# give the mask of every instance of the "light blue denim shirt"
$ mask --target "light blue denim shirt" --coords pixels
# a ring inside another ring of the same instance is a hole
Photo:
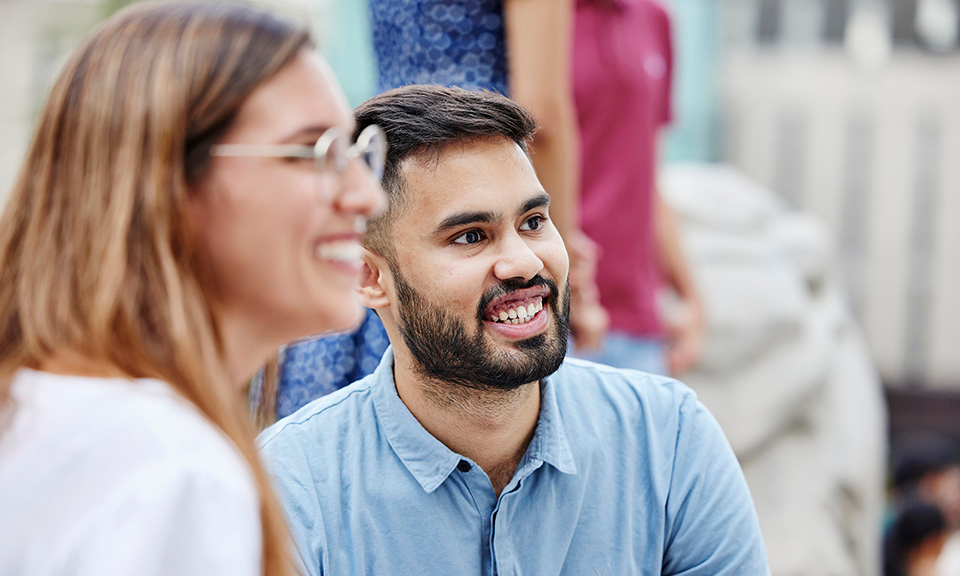
[[[472,462],[448,449],[421,426],[398,396],[393,379],[393,351],[389,348],[376,371],[362,380],[315,401],[266,430],[260,437],[261,451],[286,514],[305,575],[577,575],[676,574],[708,576],[770,574],[756,516],[741,470],[717,423],[687,387],[671,379],[569,359],[543,383],[539,418],[535,434],[511,482],[497,498],[486,474]]]

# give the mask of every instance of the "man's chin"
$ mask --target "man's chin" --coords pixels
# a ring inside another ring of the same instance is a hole
[[[541,333],[526,339],[514,341],[497,345],[487,342],[487,348],[490,352],[488,357],[501,367],[504,374],[509,374],[513,376],[510,388],[537,381],[548,376],[557,370],[566,354],[567,348],[567,338],[558,338],[557,330],[552,330],[547,333]]]
[[[559,336],[560,329],[552,318],[545,329],[529,337],[518,339],[510,338],[488,327],[486,322],[479,323],[484,336],[484,343],[487,348],[493,350],[516,350],[530,352],[551,345],[562,346],[565,354],[566,350],[567,338]]]
[[[517,341],[515,345],[518,350],[532,350],[544,347],[547,343],[548,334],[543,333],[536,335],[529,338]]]
[[[560,309],[553,303],[546,316],[532,319],[526,329],[490,327],[481,317],[488,304],[481,302],[477,309],[481,311],[473,328],[443,309],[432,305],[422,297],[397,274],[396,279],[400,311],[399,331],[403,340],[416,362],[418,373],[430,379],[475,389],[492,390],[510,390],[540,380],[556,371],[562,362],[566,352],[567,340],[566,320],[568,316],[567,297]],[[544,305],[551,304],[554,300],[546,300]],[[568,295],[568,284],[563,292]]]

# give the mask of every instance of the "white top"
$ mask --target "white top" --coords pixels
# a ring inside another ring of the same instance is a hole
[[[952,531],[948,537],[945,544],[937,561],[936,576],[957,576],[960,572],[960,532],[956,531]]]
[[[0,575],[41,575],[246,576],[261,575],[262,540],[259,502],[252,474],[233,444],[190,403],[176,394],[168,384],[155,380],[102,379],[58,375],[23,369],[15,377],[12,390],[13,424],[0,432]]]

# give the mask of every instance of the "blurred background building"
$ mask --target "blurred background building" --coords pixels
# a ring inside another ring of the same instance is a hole
[[[895,431],[917,425],[936,426],[960,433],[960,411],[956,399],[960,383],[960,233],[953,221],[960,215],[960,72],[957,3],[952,0],[730,0],[723,2],[716,155],[779,194],[789,203],[818,215],[827,223],[838,247],[847,294],[887,388],[891,407],[891,426]]]

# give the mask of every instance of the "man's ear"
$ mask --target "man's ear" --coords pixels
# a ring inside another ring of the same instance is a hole
[[[379,255],[363,247],[362,258],[364,265],[358,290],[361,301],[366,307],[377,310],[388,307],[391,303],[387,288],[392,279],[387,261]]]

